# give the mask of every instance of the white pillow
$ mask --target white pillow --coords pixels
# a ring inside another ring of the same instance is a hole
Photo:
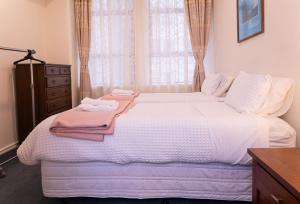
[[[278,117],[284,115],[289,109],[292,103],[295,87],[295,81],[289,78],[277,78],[273,77],[272,79],[272,83],[271,88],[265,101],[263,105],[259,111],[260,114],[265,115]]]
[[[221,82],[222,78],[221,74],[207,74],[201,88],[201,92],[207,95],[212,95],[216,90]]]
[[[225,95],[226,91],[227,92],[231,85],[234,79],[233,77],[229,76],[222,75],[222,79],[220,84],[219,85],[217,89],[214,93],[213,95],[217,97],[221,97]]]
[[[225,103],[230,106],[237,110],[238,112],[243,113],[256,113],[261,107],[264,102],[267,95],[270,89],[272,80],[271,76],[267,75],[251,74],[243,72],[240,72],[230,88],[225,99]]]

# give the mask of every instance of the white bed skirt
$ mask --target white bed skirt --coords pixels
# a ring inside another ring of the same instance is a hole
[[[132,198],[144,199],[149,198],[169,198],[173,197],[180,198],[203,199],[232,200],[251,201],[251,193],[252,179],[251,166],[234,166],[222,164],[191,164],[183,163],[161,164],[155,164],[137,163],[122,165],[110,163],[96,162],[70,163],[65,163],[42,161],[42,182],[44,195],[48,197],[90,197],[107,198],[111,197]]]

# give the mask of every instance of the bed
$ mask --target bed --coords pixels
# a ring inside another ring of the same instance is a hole
[[[27,138],[18,150],[18,157],[23,164],[34,165],[41,162],[43,191],[46,197],[76,197],[80,196],[97,197],[151,198],[160,197],[174,197],[204,199],[237,200],[251,201],[251,160],[246,151],[250,147],[295,147],[295,131],[285,122],[279,118],[240,114],[224,103],[212,101],[192,102],[187,102],[137,103],[131,110],[117,118],[114,135],[105,136],[104,142],[98,142],[72,139],[52,136],[49,132],[49,126],[55,116],[49,118],[39,124]]]

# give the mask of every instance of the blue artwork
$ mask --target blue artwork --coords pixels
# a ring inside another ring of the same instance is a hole
[[[238,12],[238,41],[240,42],[256,35],[263,32],[263,4],[262,0],[237,0],[238,6],[237,4]]]

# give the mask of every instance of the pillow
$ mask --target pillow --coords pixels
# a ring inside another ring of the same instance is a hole
[[[289,78],[276,78],[272,77],[272,83],[271,88],[265,101],[263,105],[259,111],[260,114],[265,115],[278,117],[284,115],[289,109],[292,103],[295,89],[295,81]]]
[[[225,95],[225,94],[228,90],[230,87],[232,83],[234,78],[230,76],[228,76],[222,75],[222,79],[216,91],[215,91],[213,95],[217,97],[221,97]]]
[[[215,92],[219,85],[222,79],[222,78],[221,74],[207,74],[203,83],[201,87],[201,92],[207,95],[211,95]]]
[[[267,95],[270,89],[272,80],[271,76],[267,75],[251,74],[244,72],[240,72],[230,88],[225,99],[225,103],[235,109],[241,113],[257,113],[257,112],[264,102]]]

